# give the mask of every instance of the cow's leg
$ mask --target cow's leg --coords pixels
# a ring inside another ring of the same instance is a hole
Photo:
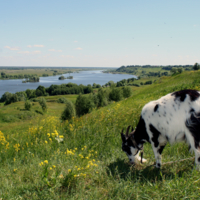
[[[166,144],[159,145],[155,147],[155,145],[156,144],[152,143],[152,146],[154,153],[156,161],[156,168],[160,168],[161,166],[161,155],[164,148]]]
[[[165,137],[163,137],[161,133],[156,127],[151,124],[149,126],[150,131],[149,135],[152,135],[151,139],[151,143],[154,153],[156,161],[156,167],[159,168],[161,167],[161,154],[167,142]]]
[[[195,159],[196,169],[199,170],[200,170],[200,151],[199,146],[197,149],[196,147],[194,151],[195,155]]]

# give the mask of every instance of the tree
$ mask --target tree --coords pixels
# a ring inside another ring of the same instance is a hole
[[[2,79],[3,78],[6,76],[5,72],[1,72]]]
[[[43,112],[46,112],[47,110],[47,106],[45,98],[40,98],[39,101],[40,106],[41,105]]]
[[[193,67],[194,70],[199,70],[200,69],[200,65],[197,63],[195,63]]]
[[[177,69],[178,73],[182,73],[183,71],[183,69],[181,68],[179,68]]]
[[[65,101],[66,105],[65,109],[62,114],[61,117],[62,120],[69,120],[73,118],[71,117],[75,117],[76,113],[75,112],[75,108],[72,102],[68,100]]]
[[[26,100],[24,106],[26,111],[27,110],[31,110],[32,105],[31,105],[30,101]]]
[[[107,105],[108,103],[108,93],[107,95],[106,90],[104,91],[101,87],[98,91],[97,97],[98,99],[98,106],[96,107],[102,107]]]
[[[177,68],[173,67],[172,69],[171,67],[171,73],[173,74],[177,73]]]
[[[39,85],[37,89],[36,90],[36,96],[45,96],[46,95],[46,91],[45,87],[40,85],[40,87]]]
[[[76,112],[76,114],[79,116],[81,116],[88,113],[94,108],[95,108],[95,105],[93,101],[88,97],[81,95],[83,94],[78,94],[80,95],[78,96],[75,104]]]
[[[63,75],[61,76],[57,79],[62,80],[66,79]]]
[[[113,88],[110,93],[109,95],[109,99],[113,101],[120,101],[122,98],[122,92],[120,88]]]
[[[132,91],[130,87],[124,87],[123,90],[123,97],[126,98],[130,97],[132,93]]]

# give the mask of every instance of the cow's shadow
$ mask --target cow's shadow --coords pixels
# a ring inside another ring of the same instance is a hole
[[[191,170],[193,169],[193,163],[190,164],[185,167],[181,166],[180,170],[176,170],[176,172],[171,172],[174,170],[170,170],[170,167],[166,165],[167,166],[164,166],[160,169],[155,168],[155,166],[151,165],[152,166],[148,166],[148,164],[144,165],[134,166],[130,166],[129,164],[118,158],[116,161],[109,164],[107,170],[108,175],[113,177],[116,179],[120,178],[126,180],[130,179],[133,180],[139,180],[143,182],[149,181],[153,183],[153,182],[158,181],[173,179],[176,177],[182,177],[184,172],[188,172],[188,169]]]

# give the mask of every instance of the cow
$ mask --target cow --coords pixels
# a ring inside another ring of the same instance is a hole
[[[152,146],[156,161],[156,167],[159,168],[161,167],[161,154],[168,141],[171,144],[182,141],[185,141],[189,146],[190,151],[194,151],[195,155],[195,163],[198,169],[200,169],[200,91],[187,89],[170,93],[164,96],[157,100],[152,101],[146,104],[142,109],[140,119],[136,129],[129,134],[130,125],[127,129],[126,134],[124,134],[122,129],[121,135],[122,141],[122,149],[127,155],[129,159],[131,164],[136,164],[140,161],[139,152],[143,150],[143,146],[145,142],[149,142]],[[144,158],[143,161],[147,161]]]

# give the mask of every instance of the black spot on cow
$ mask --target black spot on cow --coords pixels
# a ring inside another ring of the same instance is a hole
[[[197,100],[200,96],[200,95],[196,90],[192,90],[186,89],[188,90],[183,90],[172,93],[172,96],[175,96],[175,98],[179,98],[182,103],[185,99],[186,97],[186,95],[188,95],[190,96],[190,100],[193,101]]]
[[[156,112],[158,109],[159,105],[157,104],[154,108],[154,112]]]
[[[165,146],[165,144],[164,146],[160,146],[160,149],[159,147],[158,151],[161,155],[163,150]]]
[[[151,124],[149,125],[150,131],[151,131],[153,135],[152,140],[154,142],[154,146],[157,147],[158,147],[159,144],[158,139],[161,133]]]
[[[129,146],[128,146],[123,143],[122,146],[122,150],[128,154],[129,155],[131,155],[131,151]]]
[[[169,137],[167,135],[166,137],[167,141],[169,141]]]
[[[184,133],[183,138],[183,140],[186,140],[186,135]]]
[[[198,162],[200,162],[200,156],[198,159]]]
[[[195,110],[192,108],[190,111],[190,113],[194,112]]]
[[[194,139],[194,142],[195,148],[199,148],[200,138],[199,129],[200,131],[200,113],[193,113],[195,112],[191,113],[191,115],[189,119],[187,119],[185,123],[187,128],[188,128]]]
[[[137,144],[143,144],[145,140],[148,142],[149,142],[149,138],[148,134],[146,130],[146,124],[143,118],[141,117],[143,116],[141,116],[135,132],[134,135],[134,140],[135,140]]]
[[[159,162],[157,165],[160,169],[160,165],[161,166]]]

